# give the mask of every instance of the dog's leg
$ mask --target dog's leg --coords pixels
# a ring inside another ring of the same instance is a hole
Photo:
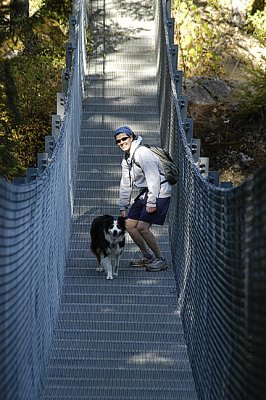
[[[114,258],[114,275],[117,276],[118,276],[118,271],[120,263],[120,261],[123,249],[120,248],[118,252],[116,254]]]
[[[116,276],[118,276],[118,271],[120,259],[121,254],[116,254],[114,257],[114,269],[113,269],[115,277]]]
[[[113,279],[112,269],[112,265],[110,257],[109,258],[108,256],[103,258],[102,263],[104,266],[104,267],[106,274],[106,279],[111,280]]]
[[[97,266],[96,271],[98,272],[102,272],[104,269],[102,263],[102,258],[101,256],[97,254],[96,256],[97,260]]]

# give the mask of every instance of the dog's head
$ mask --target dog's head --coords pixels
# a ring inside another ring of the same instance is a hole
[[[118,216],[120,217],[113,217],[111,224],[108,227],[108,233],[113,237],[117,237],[125,234],[125,219],[126,218]]]

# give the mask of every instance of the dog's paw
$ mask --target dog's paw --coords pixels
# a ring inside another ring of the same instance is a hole
[[[106,277],[107,280],[113,280],[113,276],[110,274],[109,273]]]
[[[97,272],[102,272],[104,270],[103,267],[99,267],[99,265],[96,269]]]
[[[118,272],[113,272],[114,277],[115,276],[118,276]]]

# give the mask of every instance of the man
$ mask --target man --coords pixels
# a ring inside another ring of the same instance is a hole
[[[139,194],[134,201],[127,214],[126,228],[132,239],[141,251],[143,258],[131,262],[131,267],[145,267],[149,271],[159,271],[167,269],[167,263],[161,252],[160,248],[154,235],[150,230],[151,224],[163,225],[166,217],[170,202],[171,190],[171,184],[165,178],[163,168],[159,158],[148,148],[142,145],[142,136],[136,136],[128,126],[122,126],[115,131],[114,136],[117,144],[125,154],[122,164],[122,176],[120,184],[120,215],[126,218],[126,211],[130,203],[133,187],[139,188]]]

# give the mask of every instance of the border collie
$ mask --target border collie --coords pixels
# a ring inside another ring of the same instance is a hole
[[[113,275],[118,275],[118,269],[121,255],[125,245],[125,217],[114,217],[110,215],[103,215],[95,218],[92,222],[90,233],[91,237],[91,249],[94,255],[96,256],[98,265],[96,271],[105,271],[106,275],[106,279],[113,279]]]

